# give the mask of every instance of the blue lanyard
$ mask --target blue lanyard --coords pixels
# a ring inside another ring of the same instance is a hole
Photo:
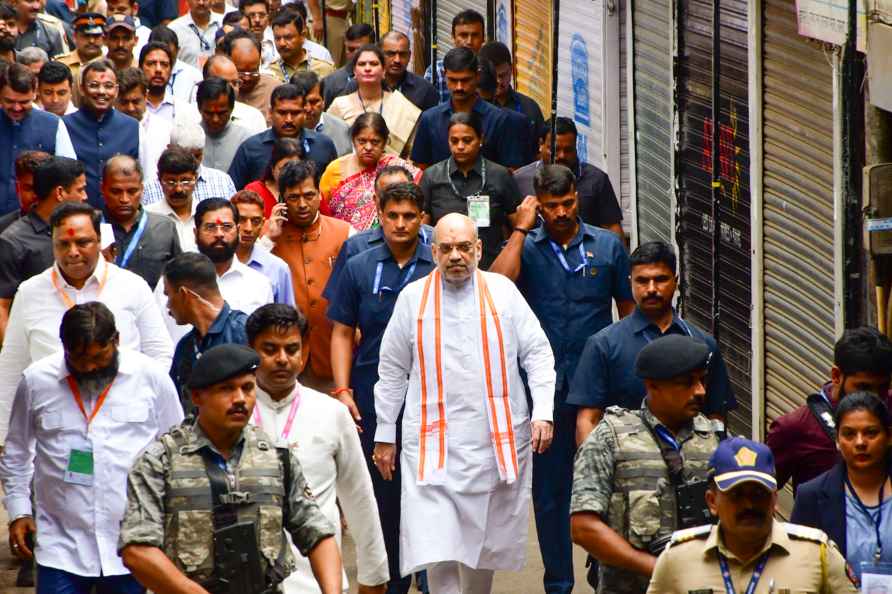
[[[580,271],[587,265],[588,261],[584,251],[583,243],[582,241],[578,244],[578,248],[580,255],[581,263],[571,270],[563,251],[554,241],[549,239],[549,243],[564,270],[567,272],[572,274]]]
[[[427,234],[424,228],[422,226],[420,229],[420,233],[421,243],[425,244],[425,245],[429,244]]]
[[[769,554],[767,552],[762,555],[755,567],[751,578],[749,584],[745,590],[745,594],[754,594],[759,581],[767,563]],[[719,552],[718,557],[725,588],[727,594],[737,594],[731,578],[727,559],[723,554]]]
[[[661,425],[654,426],[654,430],[661,439],[669,445],[677,452],[681,452],[681,446],[672,433],[667,429]]]
[[[204,37],[201,33],[196,25],[193,23],[188,26],[194,33],[198,39],[200,43],[201,51],[207,52],[211,50],[210,44]],[[209,27],[210,29],[210,24],[215,24],[210,22]]]
[[[412,277],[416,268],[417,260],[415,260],[408,269],[407,272],[396,290],[387,286],[381,286],[381,280],[383,269],[383,262],[378,262],[375,275],[373,290],[373,294],[380,296],[382,292],[386,291],[396,293],[400,292],[408,283]]]
[[[143,210],[137,228],[129,243],[127,248],[124,254],[116,259],[116,264],[122,268],[126,268],[127,265],[139,242],[146,228],[148,218],[147,213]]]
[[[867,506],[863,503],[852,485],[848,476],[845,477],[847,486],[853,497],[859,510],[869,518],[873,523],[875,527],[876,539],[875,561],[879,562],[881,558],[883,549],[880,528],[881,530],[883,499],[884,497],[885,479],[880,489],[876,516],[872,514]]]

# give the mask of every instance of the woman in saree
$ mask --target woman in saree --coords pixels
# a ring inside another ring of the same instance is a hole
[[[386,149],[388,153],[398,156],[407,157],[411,151],[411,145],[414,138],[415,130],[421,111],[398,90],[385,90],[385,61],[383,51],[376,45],[368,44],[360,48],[354,55],[351,68],[358,86],[357,91],[335,98],[327,112],[351,124],[362,114],[374,112],[380,114],[386,122],[390,133]]]
[[[354,150],[330,163],[321,177],[320,186],[322,196],[321,213],[349,222],[359,232],[377,225],[377,208],[374,185],[380,171],[386,167],[394,165],[402,166],[409,170],[417,182],[421,174],[417,168],[400,158],[384,152],[389,134],[388,127],[383,117],[375,112],[368,112],[359,115],[352,124],[350,132]]]

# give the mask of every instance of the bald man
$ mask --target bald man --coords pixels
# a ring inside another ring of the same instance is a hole
[[[143,186],[143,171],[138,161],[127,155],[118,155],[108,160],[103,171],[101,190],[103,198],[105,223],[101,226],[103,253],[107,260],[142,277],[153,290],[158,283],[164,264],[182,251],[174,223],[161,215],[146,212],[141,205]]]
[[[259,46],[249,33],[236,30],[229,35],[237,35],[228,46],[229,52],[228,56],[237,68],[241,82],[236,99],[261,111],[265,118],[269,119],[270,99],[272,92],[280,83],[276,78],[270,75],[261,73],[261,51]]]
[[[236,99],[229,121],[248,130],[252,135],[262,132],[268,128],[265,116],[260,110]],[[206,63],[204,69],[204,78],[217,77],[221,78],[230,84],[238,97],[240,85],[237,68],[230,58],[221,54],[215,54]],[[196,85],[191,102],[197,105],[197,98],[194,94],[198,92]]]
[[[375,396],[377,423],[373,461],[386,481],[390,479],[395,468],[397,420],[403,405],[401,471],[413,478],[402,480],[401,549],[401,572],[404,576],[427,566],[431,591],[440,594],[489,594],[495,570],[519,570],[525,565],[531,489],[531,454],[546,451],[552,441],[552,413],[555,376],[553,355],[544,331],[523,297],[507,277],[478,270],[482,247],[473,220],[456,213],[442,217],[434,230],[432,252],[437,268],[429,275],[410,284],[401,292],[382,340]],[[519,368],[525,370],[534,407],[529,411]]]

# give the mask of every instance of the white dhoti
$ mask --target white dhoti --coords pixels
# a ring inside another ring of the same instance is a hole
[[[458,563],[476,570],[518,570],[525,566],[532,478],[530,414],[517,362],[526,370],[534,405],[532,420],[552,420],[554,377],[553,357],[542,327],[510,280],[499,275],[483,273],[497,310],[500,322],[517,467],[517,477],[506,480],[504,467],[500,467],[487,413],[493,393],[485,384],[481,322],[475,282],[457,290],[444,285],[441,308],[446,455],[444,473],[419,482],[422,398],[417,353],[418,314],[425,278],[408,285],[401,294],[382,341],[379,379],[375,392],[378,427],[375,441],[393,443],[395,436],[395,422],[405,398],[403,418],[401,526],[400,530],[401,572],[404,576],[430,566],[448,582],[456,575],[440,563]],[[437,439],[428,438],[425,456],[438,459]],[[424,352],[425,359],[434,359],[433,353]],[[498,368],[493,376],[502,377]],[[428,425],[438,420],[427,418]]]

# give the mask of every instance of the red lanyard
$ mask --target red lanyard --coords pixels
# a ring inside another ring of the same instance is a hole
[[[301,395],[298,387],[296,387],[296,393],[290,407],[287,419],[282,431],[281,438],[286,441],[289,437],[294,420],[301,401]],[[254,424],[261,429],[263,429],[259,403],[255,403],[253,418]]]
[[[53,268],[51,274],[51,281],[53,285],[67,309],[70,309],[76,305],[72,299],[67,294],[59,283],[58,276],[55,268]],[[104,287],[108,278],[109,272],[109,267],[106,263],[102,279],[97,290],[96,298],[98,298]]]
[[[69,375],[66,379],[76,402],[86,421],[88,431],[91,423],[98,413],[104,402],[108,394],[113,383],[113,379],[99,395],[91,414],[88,415],[78,386],[73,377]]]

